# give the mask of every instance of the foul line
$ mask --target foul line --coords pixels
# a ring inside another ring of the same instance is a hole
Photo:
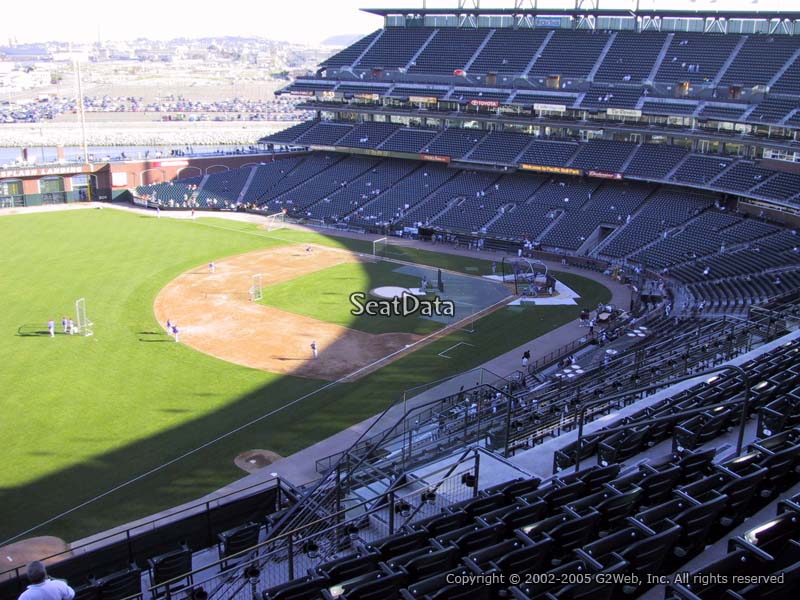
[[[438,356],[449,359],[453,357],[451,357],[446,355],[446,353],[462,345],[474,347],[474,345],[463,341],[461,341],[437,354]]]

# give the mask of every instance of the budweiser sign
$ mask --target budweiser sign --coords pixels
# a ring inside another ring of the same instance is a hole
[[[586,174],[590,177],[605,179],[618,180],[622,180],[624,176],[620,173],[617,173],[602,171],[589,170]]]

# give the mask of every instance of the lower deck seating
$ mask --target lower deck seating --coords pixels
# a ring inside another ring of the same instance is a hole
[[[162,596],[169,590],[174,597],[192,583],[190,574],[193,564],[193,553],[217,553],[212,550],[217,543],[220,560],[252,545],[259,540],[259,531],[264,531],[267,522],[277,514],[279,496],[289,503],[293,496],[275,485],[235,498],[222,498],[216,503],[197,505],[184,516],[177,514],[175,520],[166,523],[157,520],[116,535],[106,541],[96,540],[87,547],[74,547],[68,556],[42,557],[52,577],[66,580],[76,591],[76,598],[113,599],[121,600],[140,594],[148,585],[156,588]],[[4,600],[18,597],[28,584],[21,568],[19,573],[9,572],[0,577],[0,597]]]
[[[709,282],[699,282],[687,286],[687,290],[691,295],[693,304],[698,307],[702,305],[705,312],[724,312],[728,313],[743,312],[751,305],[764,303],[783,294],[788,290],[795,289],[800,286],[800,269],[791,269],[778,272],[759,275],[747,275],[719,281]]]
[[[652,467],[625,474],[620,463],[594,467],[544,483],[536,479],[518,479],[478,492],[473,499],[451,505],[437,515],[409,524],[390,536],[369,542],[357,541],[353,550],[313,567],[297,579],[263,590],[264,600],[328,597],[328,593],[342,598],[429,599],[510,597],[524,600],[562,598],[632,598],[650,588],[654,576],[670,574],[753,512],[763,498],[769,467],[742,466],[734,461],[718,465],[712,464],[713,453],[696,454],[687,450],[673,455]],[[780,516],[767,532],[738,537],[736,547],[755,544],[757,549],[747,550],[756,557],[760,552],[783,556],[784,548],[799,549],[800,509],[794,500],[781,504],[790,516]],[[780,480],[780,488],[799,478],[794,470],[800,457],[800,447],[790,446],[792,475]],[[589,576],[613,573],[627,575],[614,580]]]
[[[665,594],[665,600],[713,600],[730,599],[743,600],[790,599],[795,597],[800,586],[800,495],[778,503],[776,516],[765,522],[755,524],[744,533],[728,540],[728,551],[720,558],[706,564],[668,585]]]
[[[157,204],[168,207],[185,208],[191,206],[190,202],[198,186],[202,182],[202,177],[193,177],[174,181],[138,186],[136,189],[137,194]]]
[[[672,410],[676,417],[674,428],[635,427],[635,420],[625,420],[632,435],[615,441],[605,440],[601,463],[572,473],[562,472],[547,481],[520,478],[485,489],[428,517],[401,524],[393,535],[368,541],[356,540],[353,548],[310,568],[294,581],[264,589],[263,599],[328,597],[401,599],[512,598],[523,600],[552,600],[556,598],[634,598],[650,588],[655,577],[673,573],[793,486],[800,482],[800,430],[792,429],[793,419],[768,425],[781,430],[747,444],[743,455],[716,462],[715,449],[700,448],[733,421],[733,411],[711,409],[699,419],[679,417],[677,411],[693,406],[687,401],[715,403],[738,393],[737,378],[721,378],[676,394],[673,404],[663,403],[656,411]],[[786,598],[800,574],[800,496],[781,501],[777,518],[731,540],[729,557],[703,570],[733,572],[766,574],[785,567],[790,584],[767,588],[745,583],[736,590],[745,598]],[[750,410],[762,410],[799,386],[800,375],[796,368],[800,342],[788,343],[745,364],[744,369],[767,384],[755,386]],[[673,439],[673,451],[662,459],[634,464],[637,451],[656,435]],[[674,585],[669,587],[668,598],[722,600],[724,588]],[[625,575],[616,579],[596,577],[599,573]],[[474,576],[481,576],[494,583],[486,584]],[[779,589],[783,595],[767,595]]]
[[[626,423],[632,427],[624,431],[606,434],[601,430],[591,435],[591,445],[581,449],[581,459],[596,455],[600,465],[626,460],[637,453],[666,439],[673,439],[673,450],[696,449],[734,425],[738,409],[721,410],[715,406],[720,403],[742,397],[742,382],[735,378],[718,378],[714,381],[700,383],[689,389],[629,416]],[[795,342],[762,356],[743,366],[747,371],[757,372],[760,379],[770,383],[751,396],[749,411],[752,415],[800,385],[800,369],[797,365],[797,359],[800,354],[800,343]],[[554,468],[558,471],[574,464],[578,451],[578,446],[574,444],[557,452],[554,457]],[[698,413],[690,418],[675,416],[686,410],[697,409]],[[637,422],[645,423],[656,418],[664,419],[658,424],[636,427]]]
[[[437,160],[459,160],[496,167],[549,171],[547,167],[566,167],[582,175],[606,177],[613,173],[654,182],[674,182],[683,186],[708,188],[717,192],[741,194],[757,198],[798,203],[798,175],[770,168],[762,163],[732,155],[692,152],[681,146],[662,143],[635,144],[627,141],[595,138],[587,141],[560,138],[546,139],[512,130],[491,130],[452,126],[441,129],[381,121],[368,121],[358,124],[347,121],[313,121],[261,139],[266,143],[290,143],[297,146],[334,145],[343,148],[384,150],[412,154],[436,155]],[[608,108],[612,105],[624,106],[639,96],[635,93],[626,100],[627,92],[620,89],[599,98],[596,106],[589,91],[580,107]],[[654,114],[692,114],[699,106],[694,100],[684,104],[657,102],[662,110],[653,110]],[[572,103],[574,99],[539,97],[535,101],[543,103]],[[800,109],[794,109],[789,124],[800,121]],[[485,98],[503,99],[507,93],[493,94],[486,92]],[[435,91],[427,89],[418,93],[433,96]],[[741,104],[734,112],[746,110],[748,105]],[[732,109],[716,109],[717,116]],[[522,99],[525,92],[517,92],[517,96]]]
[[[689,287],[687,294],[705,309],[736,312],[798,286],[794,265],[800,263],[800,244],[796,233],[756,218],[734,214],[724,206],[724,198],[632,181],[617,182],[588,177],[553,176],[519,171],[513,173],[469,170],[444,163],[318,152],[213,175],[139,187],[138,194],[170,207],[252,209],[272,213],[286,210],[290,217],[307,218],[385,233],[387,229],[422,225],[447,234],[480,236],[504,243],[534,245],[547,250],[585,254],[604,260],[633,262],[646,270],[657,270]],[[357,134],[389,135],[387,142],[404,132],[429,133],[429,140],[458,142],[486,135],[483,145],[503,135],[518,142],[510,152],[518,152],[523,134],[453,130],[438,134],[420,130],[381,128],[364,124]],[[733,164],[728,159],[703,157],[682,163],[686,169],[700,168],[711,159],[720,171]],[[565,148],[570,157],[575,151],[572,144],[538,141],[528,145],[526,154],[537,148]],[[578,152],[577,157],[600,156],[609,144],[597,142]],[[754,168],[744,163],[727,171],[731,183],[743,173],[750,175]],[[646,144],[628,149],[651,160],[655,146]],[[778,177],[767,176],[765,185]]]

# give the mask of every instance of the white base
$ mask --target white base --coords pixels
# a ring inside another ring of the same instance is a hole
[[[422,291],[421,288],[409,288],[408,290],[412,295],[425,297],[423,296],[426,296],[432,292],[431,288],[427,288],[427,291]]]
[[[535,298],[529,297],[522,297],[509,303],[508,306],[522,306],[531,304],[539,306],[570,305],[577,305],[576,299],[581,298],[578,294],[570,288],[559,281],[556,281],[555,290],[555,294],[550,297],[539,297]]]

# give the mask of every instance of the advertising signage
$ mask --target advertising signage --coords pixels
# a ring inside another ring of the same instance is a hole
[[[413,103],[431,104],[435,104],[439,101],[436,97],[414,96],[410,96],[408,100]]]
[[[536,172],[578,176],[584,174],[581,170],[572,168],[542,165],[520,164],[520,168],[523,170]]]
[[[419,157],[422,160],[434,162],[450,163],[450,157],[446,156],[425,154],[420,154]]]
[[[470,99],[468,103],[471,106],[477,107],[496,108],[500,106],[500,102],[496,100]]]
[[[634,118],[638,118],[642,116],[642,111],[633,109],[608,108],[605,113],[609,116],[628,117]]]
[[[0,169],[0,177],[4,178],[9,177],[38,177],[56,175],[69,175],[85,173],[93,171],[93,165],[80,164],[78,165],[43,167],[29,167]]]
[[[609,172],[603,171],[590,170],[586,173],[590,177],[605,179],[616,180],[622,180],[624,176],[620,173]]]
[[[561,113],[566,112],[567,109],[566,105],[558,104],[553,104],[535,103],[533,107],[536,111],[561,112]]]

